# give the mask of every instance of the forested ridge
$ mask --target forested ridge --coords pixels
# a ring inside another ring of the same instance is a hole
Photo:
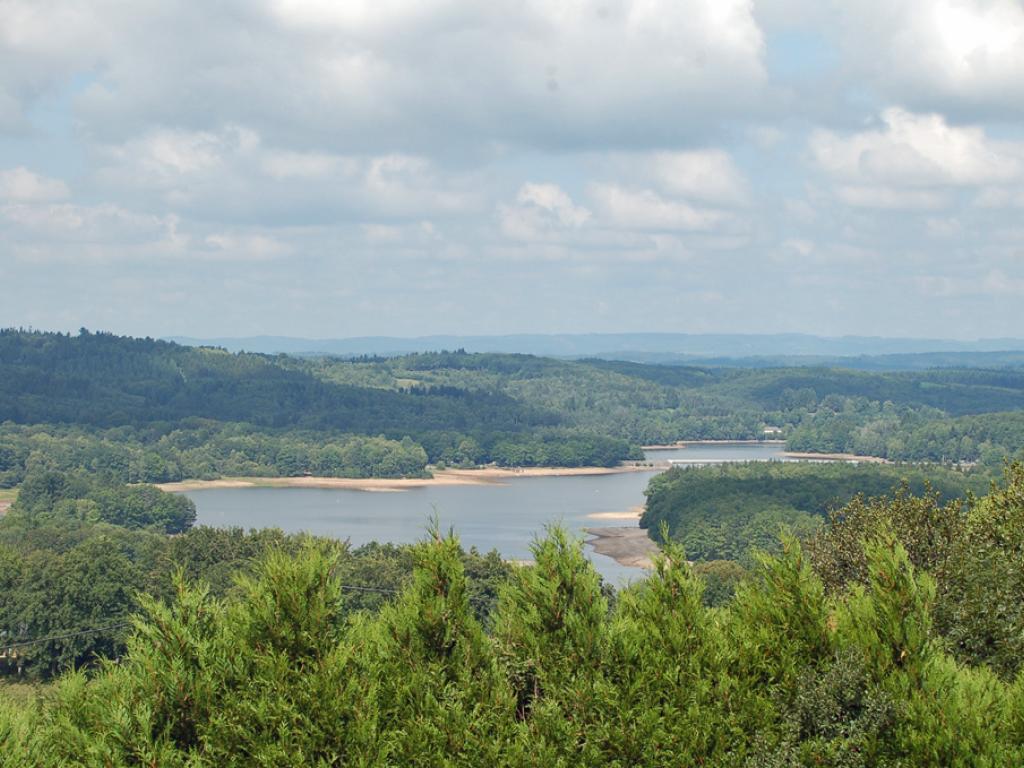
[[[313,375],[299,360],[185,347],[165,342],[85,332],[77,335],[0,331],[0,484],[13,485],[37,464],[60,470],[80,468],[106,472],[122,481],[162,482],[190,477],[207,478],[229,475],[417,476],[425,473],[428,461],[469,465],[491,462],[507,465],[611,465],[640,454],[626,439],[566,424],[558,412],[483,389],[406,387],[400,391],[325,381]]]
[[[32,468],[101,471],[120,481],[158,482],[237,475],[413,476],[426,474],[428,465],[605,466],[640,457],[639,445],[703,439],[761,439],[767,429],[794,450],[861,453],[899,461],[980,462],[995,468],[1024,449],[1024,369],[946,369],[882,373],[820,368],[749,369],[663,366],[593,360],[575,362],[508,354],[425,353],[392,358],[310,359],[240,353],[83,331],[75,335],[10,330],[0,331],[0,485],[13,486]]]
[[[399,390],[410,387],[434,387],[496,392],[560,413],[565,423],[647,445],[706,439],[762,439],[766,428],[785,438],[790,449],[817,452],[852,452],[900,461],[983,462],[997,469],[1005,456],[1024,453],[1024,369],[938,369],[897,372],[871,372],[826,368],[739,368],[654,365],[602,360],[564,361],[509,354],[469,354],[455,352],[347,360],[321,359],[304,362],[316,376],[331,381]]]
[[[345,551],[320,541],[265,548],[225,592],[180,574],[164,599],[142,598],[121,659],[92,670],[67,674],[45,692],[13,697],[0,687],[0,766],[260,765],[585,766],[1013,766],[1024,762],[1024,582],[1024,467],[1015,464],[987,496],[969,503],[906,492],[848,503],[806,544],[787,538],[776,555],[762,555],[725,604],[708,608],[704,583],[678,545],[668,544],[649,577],[611,596],[576,543],[556,528],[534,545],[535,566],[510,568],[495,581],[497,596],[483,614],[458,541],[435,530],[409,552],[414,573],[383,605],[353,606]]]

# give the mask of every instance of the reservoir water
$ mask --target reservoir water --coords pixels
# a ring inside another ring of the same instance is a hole
[[[596,513],[623,512],[644,504],[643,492],[652,476],[663,470],[598,475],[514,478],[506,482],[482,485],[429,486],[398,492],[373,492],[345,489],[283,488],[245,488],[211,489],[186,492],[197,506],[197,524],[219,527],[239,526],[246,528],[278,527],[288,532],[304,532],[348,540],[355,546],[372,541],[408,543],[422,539],[431,516],[436,515],[443,529],[453,528],[464,546],[486,552],[495,547],[505,559],[531,559],[530,544],[549,524],[560,523],[575,534],[583,536],[583,528],[631,524],[628,520],[612,521],[588,517]],[[784,459],[781,444],[692,444],[684,448],[647,451],[648,461],[696,464]],[[586,551],[600,573],[614,584],[643,574],[641,569],[623,566],[587,547]]]

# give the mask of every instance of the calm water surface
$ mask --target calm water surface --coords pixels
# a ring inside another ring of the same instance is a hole
[[[443,529],[454,528],[464,546],[486,551],[495,548],[507,559],[531,559],[530,544],[550,523],[562,523],[572,532],[582,534],[583,527],[621,525],[629,522],[588,519],[592,513],[625,511],[644,503],[643,491],[656,471],[591,476],[539,477],[514,478],[503,484],[425,487],[399,492],[371,492],[345,489],[267,488],[213,489],[187,492],[197,506],[197,524],[220,527],[239,526],[247,528],[278,527],[289,532],[305,532],[349,540],[354,546],[373,541],[408,543],[422,538],[431,515],[438,516]],[[782,446],[773,444],[693,445],[682,449],[647,451],[648,460],[696,463],[782,459]],[[603,577],[617,584],[643,573],[640,569],[623,566],[586,548],[588,554]]]

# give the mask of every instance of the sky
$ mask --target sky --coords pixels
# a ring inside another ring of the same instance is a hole
[[[99,329],[136,335],[345,337],[349,336],[654,331],[978,338],[1019,336],[1024,318],[1024,3],[1017,0],[240,0],[207,3],[147,0],[0,0],[0,325],[56,330]]]

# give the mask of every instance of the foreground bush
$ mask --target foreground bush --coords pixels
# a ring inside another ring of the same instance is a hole
[[[702,582],[673,545],[668,547],[648,579],[622,592],[611,609],[579,544],[557,529],[533,547],[537,565],[519,569],[501,594],[490,635],[475,618],[457,540],[434,535],[415,549],[416,575],[398,599],[375,614],[348,611],[334,553],[312,544],[297,554],[271,553],[225,598],[213,598],[204,587],[179,581],[177,597],[168,605],[147,599],[120,664],[109,663],[90,679],[72,672],[36,703],[0,702],[0,765],[173,766],[395,765],[400,766],[821,766],[1008,766],[1024,762],[1024,689],[982,668],[962,667],[947,654],[931,628],[935,580],[917,571],[893,535],[880,535],[865,546],[866,581],[830,595],[796,542],[787,540],[779,557],[765,557],[724,608],[705,607]]]

